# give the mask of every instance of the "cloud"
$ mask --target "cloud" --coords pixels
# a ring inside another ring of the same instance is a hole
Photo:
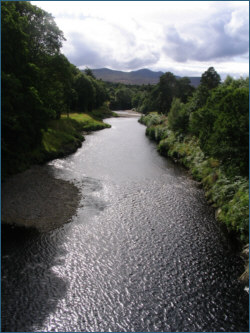
[[[98,68],[105,67],[128,70],[131,70],[149,66],[159,60],[160,54],[156,52],[148,50],[144,51],[142,57],[134,56],[136,52],[124,58],[119,58],[118,60],[112,49],[110,49],[108,45],[96,43],[93,43],[93,41],[86,39],[82,34],[76,33],[71,33],[69,37],[70,43],[67,50],[67,55],[70,61],[78,67],[82,68],[86,66],[93,68]]]
[[[167,44],[163,47],[163,51],[167,54],[166,55],[178,62],[185,62],[190,58],[194,55],[193,54],[195,48],[196,42],[191,39],[186,39],[182,37],[175,27],[171,27],[167,32],[166,34],[166,38]]]
[[[200,75],[211,66],[220,69],[226,73],[231,74],[237,71],[241,74],[247,75],[249,68],[248,56],[249,34],[249,10],[247,1],[110,1],[61,1],[58,7],[58,1],[34,1],[33,3],[52,13],[58,26],[64,33],[67,40],[63,45],[62,52],[77,66],[83,68],[87,66],[91,68],[105,67],[122,70],[133,70],[145,67],[155,70],[160,69],[164,71],[170,70],[174,73],[189,73],[189,75]]]
[[[209,17],[206,23],[199,24],[188,31],[188,38],[186,32],[179,31],[174,27],[167,28],[165,44],[163,47],[165,54],[178,62],[185,62],[189,60],[206,61],[214,60],[221,61],[233,57],[246,54],[249,49],[249,36],[248,11],[240,9],[233,12],[226,11],[222,13],[220,11]]]
[[[97,68],[99,67],[103,67],[105,60],[106,56],[103,56],[103,51],[95,44],[91,43],[87,40],[83,38],[82,34],[75,32],[69,33],[69,38],[70,44],[67,44],[66,52],[69,59],[72,63],[78,67],[88,66]]]
[[[148,56],[140,57],[141,58],[136,57],[126,62],[120,63],[121,62],[117,62],[116,66],[119,66],[120,64],[120,67],[125,69],[129,69],[133,70],[142,68],[147,67],[155,63],[159,60],[160,56],[160,54],[155,52],[154,53],[148,54],[146,55]]]

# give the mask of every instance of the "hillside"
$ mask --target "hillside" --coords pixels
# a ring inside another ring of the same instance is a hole
[[[104,80],[102,81],[114,82],[118,82],[126,84],[139,84],[137,85],[145,84],[157,84],[159,81],[159,77],[164,74],[163,72],[159,71],[160,72],[155,72],[148,69],[141,69],[136,71],[126,72],[113,70],[106,68],[102,68],[100,69],[92,69],[93,74],[97,77],[96,78]],[[200,81],[200,77],[189,77],[191,84],[195,87],[199,86]]]

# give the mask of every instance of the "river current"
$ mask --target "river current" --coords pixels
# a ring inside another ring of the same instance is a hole
[[[214,218],[214,210],[207,205],[203,192],[184,170],[157,153],[155,145],[145,135],[145,127],[137,122],[137,118],[112,118],[107,120],[113,127],[87,136],[81,148],[69,157],[55,160],[44,166],[58,178],[72,181],[81,189],[82,197],[77,213],[68,224],[48,233],[25,232],[20,236],[21,231],[12,231],[2,259],[2,331],[59,331],[63,332],[98,331],[126,332],[141,331],[170,331],[174,332],[195,331],[248,331],[248,295],[237,279],[242,269],[242,263],[233,251]]]

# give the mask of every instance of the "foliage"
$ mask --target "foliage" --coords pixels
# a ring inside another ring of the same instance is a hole
[[[116,91],[115,91],[113,99],[110,104],[110,108],[114,110],[122,110],[131,109],[132,107],[132,98],[133,94],[130,88],[120,85]]]
[[[59,107],[64,88],[62,74],[67,65],[59,54],[59,50],[61,46],[63,38],[62,32],[58,29],[51,15],[27,2],[12,2],[2,1],[1,8],[2,19],[1,23],[2,33],[2,97],[2,139],[3,169],[11,167],[11,161],[15,164],[19,163],[16,155],[24,155],[41,143],[42,136],[41,130],[45,128],[49,119],[57,117],[59,109],[50,104],[52,99],[58,98]],[[55,63],[58,63],[61,71],[54,67]],[[19,141],[17,145],[17,137]]]
[[[139,112],[146,114],[155,110],[166,114],[169,112],[173,98],[178,97],[181,101],[185,103],[195,90],[190,84],[190,80],[186,77],[180,78],[175,77],[170,71],[161,76],[158,84],[154,85],[142,85],[142,86],[118,84],[113,84],[109,83],[110,108],[114,110],[135,108]]]
[[[188,127],[189,118],[189,114],[185,105],[181,102],[179,98],[174,98],[171,107],[170,111],[168,115],[168,120],[169,126],[172,130],[177,131],[181,131],[184,133],[187,131]]]
[[[181,102],[185,103],[188,101],[189,97],[191,97],[195,90],[195,89],[192,85],[191,87],[191,82],[189,78],[187,77],[184,77],[177,79],[177,83],[178,91],[177,95],[173,97],[177,97],[180,98]]]
[[[157,101],[160,113],[166,113],[164,114],[169,113],[173,98],[178,95],[178,92],[177,81],[175,77],[172,73],[168,72],[166,73],[160,77],[159,87],[158,88]]]
[[[90,70],[86,69],[84,74],[68,61],[66,57],[59,52],[64,39],[63,34],[56,25],[51,15],[39,8],[23,1],[1,1],[2,55],[2,153],[3,161],[2,168],[4,174],[15,172],[27,164],[24,160],[29,159],[30,152],[40,148],[44,133],[53,119],[60,119],[61,114],[73,111],[81,112],[85,111],[90,112],[95,108],[99,108],[108,98],[105,84],[101,81],[95,79]]]
[[[75,110],[80,112],[89,111],[94,107],[95,93],[95,89],[93,84],[91,78],[86,75],[82,74],[79,70],[79,72],[76,76],[74,82],[74,88],[77,94],[76,107],[70,109]]]
[[[88,76],[92,77],[94,80],[96,78],[91,69],[87,67],[86,68],[84,71],[84,73]]]
[[[194,89],[190,84],[190,80],[186,77],[178,78],[170,72],[167,72],[160,77],[160,82],[145,93],[139,97],[139,103],[137,103],[137,109],[139,112],[146,113],[156,110],[163,114],[167,114],[170,110],[172,102],[174,98],[178,98],[185,103],[192,94]]]
[[[235,176],[236,170],[229,175],[226,168],[217,160],[204,154],[199,145],[199,140],[195,137],[191,135],[187,135],[183,137],[183,135],[174,131],[170,128],[166,117],[155,114],[150,114],[141,118],[140,122],[147,125],[146,134],[151,138],[159,142],[158,147],[159,152],[163,155],[168,156],[178,161],[190,170],[194,178],[201,182],[206,192],[207,199],[217,210],[217,219],[225,224],[229,231],[235,232],[244,243],[248,243],[249,205],[249,195],[248,191],[249,183],[247,178],[239,175]]]
[[[161,115],[155,112],[153,112],[146,116],[142,116],[139,120],[139,122],[149,127],[162,124],[165,118]]]
[[[249,118],[248,110],[249,102],[249,88],[244,87],[234,88],[235,84],[231,85],[226,84],[218,87],[217,89],[213,90],[207,101],[206,105],[192,113],[190,120],[190,128],[193,133],[199,137],[201,147],[204,152],[219,159],[228,166],[238,167],[239,171],[245,174],[248,172],[248,138],[249,134],[248,130]]]
[[[190,114],[192,114],[192,113],[205,105],[210,94],[209,90],[205,87],[201,85],[200,84],[193,94],[191,98],[189,98],[188,103],[187,101],[186,106]]]
[[[237,232],[240,233],[241,240],[246,243],[248,242],[249,224],[249,191],[248,193],[249,184],[246,182],[242,182],[242,185],[238,187],[238,188],[231,200],[228,204],[223,206],[218,215],[219,219],[225,222],[230,230],[236,229]]]
[[[217,73],[213,67],[209,67],[207,71],[206,71],[202,74],[201,81],[200,80],[201,85],[205,87],[209,90],[216,88],[220,83],[221,81],[220,75]]]

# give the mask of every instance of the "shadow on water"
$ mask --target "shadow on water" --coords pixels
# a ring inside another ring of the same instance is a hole
[[[33,229],[19,228],[3,225],[2,230],[2,294],[1,298],[2,304],[2,331],[24,331],[28,332],[33,331],[42,324],[47,316],[54,311],[59,300],[64,297],[67,289],[67,283],[52,270],[52,267],[64,263],[55,259],[55,255],[62,257],[66,254],[59,248],[60,244],[55,244],[51,252],[51,245],[46,248],[46,244],[50,243],[53,232],[42,234]]]

